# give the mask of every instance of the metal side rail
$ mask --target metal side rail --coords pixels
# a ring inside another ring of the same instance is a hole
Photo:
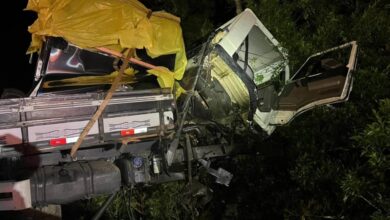
[[[104,93],[92,93],[88,94],[44,96],[19,99],[10,99],[0,100],[0,158],[17,152],[24,154],[34,154],[69,149],[78,139],[83,129],[104,98]],[[135,138],[139,141],[146,139],[156,139],[160,134],[165,134],[174,128],[173,103],[173,96],[169,90],[161,89],[121,92],[115,93],[108,106],[91,129],[80,148],[120,142],[130,138]]]

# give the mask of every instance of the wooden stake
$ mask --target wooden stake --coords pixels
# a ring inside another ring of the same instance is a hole
[[[125,70],[128,68],[129,64],[127,61],[129,60],[132,54],[132,50],[130,49],[119,71],[118,75],[115,79],[107,93],[106,97],[105,98],[100,106],[81,133],[76,143],[72,146],[70,156],[74,159],[76,159],[75,154],[76,156],[77,151],[85,138],[88,134],[90,130],[101,115],[105,109],[112,97],[114,92],[116,91],[120,84],[123,75]],[[119,56],[122,57],[124,56]]]

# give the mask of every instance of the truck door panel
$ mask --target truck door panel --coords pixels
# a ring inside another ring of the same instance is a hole
[[[347,100],[352,86],[352,75],[356,67],[357,49],[357,45],[355,41],[312,55],[297,72],[285,86],[278,98],[278,102],[276,109],[280,114],[276,114],[277,121],[273,122],[276,124],[285,124],[299,114],[316,106],[341,102]],[[280,119],[282,115],[286,115],[286,118]],[[291,112],[288,114],[285,112]]]

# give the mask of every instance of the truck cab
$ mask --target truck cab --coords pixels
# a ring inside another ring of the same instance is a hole
[[[214,112],[212,118],[226,124],[232,123],[227,117],[237,114],[250,125],[255,124],[270,136],[277,126],[286,124],[303,112],[317,106],[346,101],[351,91],[353,74],[356,68],[357,52],[357,45],[354,41],[311,55],[296,73],[291,73],[288,63],[288,53],[254,14],[251,10],[247,9],[238,16],[219,28],[211,41],[211,47],[205,57],[206,60],[199,84],[196,104],[201,105],[210,112]],[[196,66],[195,61],[198,57],[190,59],[188,67],[189,71]]]

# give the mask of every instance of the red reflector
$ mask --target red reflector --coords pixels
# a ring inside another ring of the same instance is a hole
[[[134,135],[135,131],[134,133],[134,129],[130,129],[126,130],[121,130],[120,134],[121,132],[121,136],[125,136]]]
[[[65,145],[66,143],[66,138],[60,138],[56,139],[51,139],[50,141],[50,145],[52,146]]]

